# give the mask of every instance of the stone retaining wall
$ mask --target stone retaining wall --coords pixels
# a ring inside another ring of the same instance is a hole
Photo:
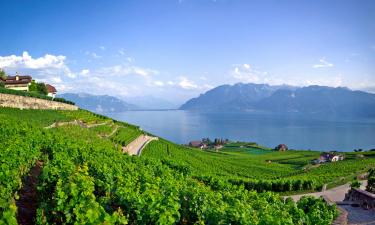
[[[346,194],[345,199],[345,201],[352,201],[359,204],[361,206],[366,209],[375,209],[375,194],[359,189],[352,189]]]
[[[77,106],[59,102],[42,99],[29,97],[13,95],[9,94],[4,94],[0,93],[0,107],[20,108],[21,109],[43,109],[48,110],[46,109],[59,110],[78,110]]]
[[[338,212],[339,210],[339,214],[338,216],[332,223],[332,225],[347,225],[348,223],[348,213],[345,209],[341,207],[336,205]],[[324,200],[328,205],[332,205],[337,204],[326,196],[324,194],[322,197]]]

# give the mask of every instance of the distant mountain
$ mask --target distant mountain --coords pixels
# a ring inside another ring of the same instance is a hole
[[[162,109],[160,110],[169,109],[176,109],[180,106],[177,104],[175,104],[164,99],[155,97],[153,96],[141,96],[139,97],[130,97],[126,98],[126,102],[136,105],[140,107],[140,109],[147,110],[155,110]]]
[[[75,94],[77,93],[66,93],[58,96],[74,102],[81,108],[85,109],[99,113],[114,112],[121,112],[131,110],[136,110],[140,108],[133,104],[128,103],[118,98],[112,96],[104,95],[94,95],[83,93]]]
[[[196,98],[191,99],[181,106],[180,109],[187,110],[227,110],[229,109],[234,110],[249,109],[254,107],[254,103],[271,96],[274,92],[280,89],[290,90],[295,88],[293,87],[284,85],[282,86],[273,86],[266,84],[254,84],[250,83],[248,84],[238,83],[234,85],[225,85],[219,86],[210,90]]]
[[[353,91],[347,88],[340,87],[336,88],[323,86],[293,87],[289,86],[272,86],[265,84],[244,84],[240,83],[233,85],[223,85],[210,90],[196,98],[191,99],[181,106],[180,109],[187,110],[220,111],[231,111],[235,110],[252,111],[260,111],[280,113],[306,113],[319,115],[342,116],[348,116],[375,117],[375,94],[359,91]]]

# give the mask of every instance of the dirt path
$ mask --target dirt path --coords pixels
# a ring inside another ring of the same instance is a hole
[[[129,144],[126,146],[122,148],[122,150],[125,154],[126,151],[129,155],[136,155],[140,156],[141,154],[141,152],[146,145],[153,140],[159,140],[157,139],[159,138],[141,134],[143,135],[141,135]]]
[[[18,212],[17,213],[17,220],[18,224],[25,225],[29,225],[35,224],[36,212],[38,206],[37,189],[38,178],[42,170],[43,163],[41,161],[37,161],[36,165],[31,169],[28,175],[25,179],[23,186],[19,193],[19,198],[16,203]]]
[[[120,127],[121,126],[115,125],[115,127],[110,134],[103,136],[104,137],[108,138],[112,136],[117,132]]]
[[[324,195],[328,197],[331,200],[335,202],[340,202],[344,200],[346,194],[350,188],[350,184],[346,184],[321,192],[310,193],[297,195],[287,196],[288,197],[292,197],[293,200],[297,201],[303,196],[312,196],[319,197]],[[364,191],[366,184],[367,186],[367,181],[361,181],[361,189],[363,189]]]
[[[91,128],[103,125],[106,125],[110,123],[108,122],[106,122],[94,124],[87,124],[80,120],[73,120],[75,121],[63,122],[55,122],[49,126],[43,128],[48,129],[64,126],[71,125],[77,125],[83,128]]]

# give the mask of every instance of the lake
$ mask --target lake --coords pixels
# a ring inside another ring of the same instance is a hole
[[[171,110],[169,111],[130,111],[122,113],[111,113],[106,115],[115,119],[137,125],[148,132],[177,143],[185,144],[192,140],[199,140],[204,137],[209,137],[213,140],[215,137],[243,141],[256,142],[261,145],[269,147],[273,147],[281,143],[286,143],[290,149],[298,149],[350,151],[360,148],[366,150],[375,148],[375,120],[355,119],[357,120],[341,120],[333,118],[328,119],[324,118],[312,118],[293,115],[281,115],[249,113],[245,112],[227,113],[218,113],[196,112],[177,110]]]

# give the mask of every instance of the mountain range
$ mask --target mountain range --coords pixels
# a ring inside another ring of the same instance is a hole
[[[129,103],[122,100],[116,97],[105,95],[93,95],[85,93],[67,93],[57,96],[74,102],[75,104],[81,108],[99,113],[118,112],[122,112],[130,110],[135,110],[140,109],[140,107]]]
[[[154,110],[177,109],[179,106],[163,99],[158,98],[151,96],[129,97],[124,100],[117,97],[106,95],[95,95],[84,93],[65,93],[59,95],[59,97],[75,102],[77,106],[81,108],[99,113],[115,113],[127,111],[132,110]]]
[[[300,113],[320,115],[341,116],[345,116],[350,117],[354,116],[367,117],[375,117],[375,94],[359,91],[354,91],[344,87],[331,87],[314,85],[305,87],[299,87],[283,85],[279,86],[273,86],[266,84],[256,84],[250,83],[248,84],[238,83],[234,85],[225,85],[219,86],[210,90],[196,98],[190,99],[179,108],[185,110],[214,111],[254,111],[278,113]]]

